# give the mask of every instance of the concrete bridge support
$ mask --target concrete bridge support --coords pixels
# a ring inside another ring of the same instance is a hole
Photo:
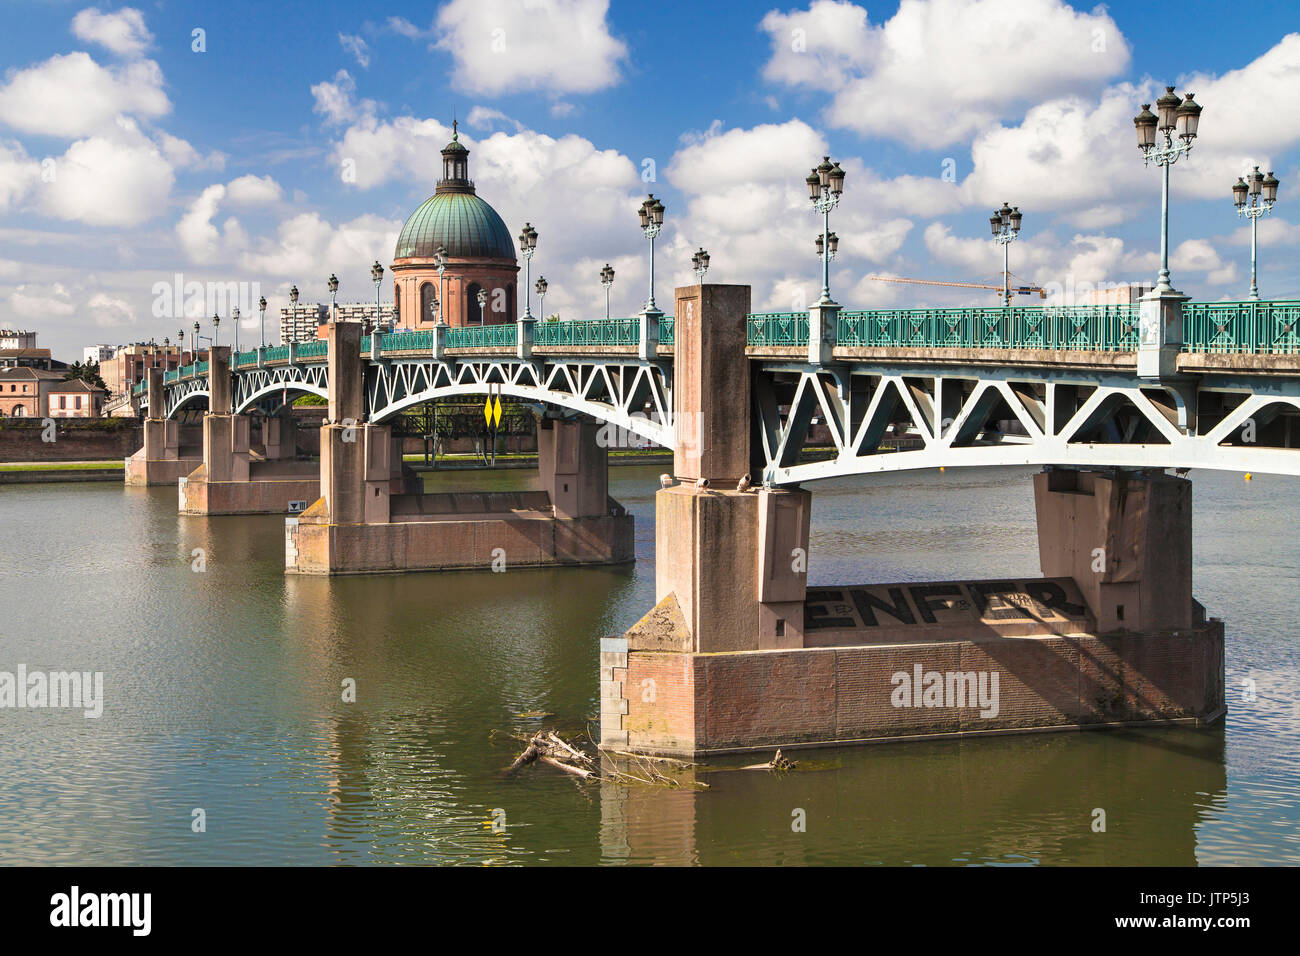
[[[125,460],[125,485],[155,485],[172,484],[192,471],[201,461],[194,449],[181,447],[182,429],[179,421],[165,419],[164,369],[152,368],[147,370],[147,386],[149,401],[149,416],[144,423],[144,446]]]
[[[229,346],[212,349],[209,367],[209,411],[203,419],[203,462],[178,482],[180,513],[196,515],[285,514],[295,502],[311,502],[319,495],[319,474],[314,462],[294,462],[292,440],[282,445],[282,433],[277,429],[275,449],[280,459],[270,462],[250,450],[251,421],[247,414],[233,414]]]
[[[623,635],[601,641],[601,744],[609,750],[695,755],[918,738],[1218,719],[1224,708],[1222,622],[1206,619],[1191,597],[1191,484],[1165,475],[1048,471],[1036,479],[1042,578],[818,587],[806,584],[811,494],[802,489],[739,490],[737,480],[750,466],[749,378],[742,345],[749,290],[707,285],[677,290],[676,414],[682,423],[676,450],[677,484],[656,497],[656,607]]]
[[[422,493],[422,480],[402,465],[400,440],[393,438],[390,426],[364,423],[360,327],[353,322],[330,325],[329,418],[321,431],[320,498],[299,517],[286,520],[286,568],[288,572],[330,574],[469,569],[505,570],[560,565],[625,563],[634,559],[632,517],[608,496],[606,451],[596,445],[597,427],[588,423],[562,421],[543,426],[539,457],[543,488],[536,492]]]

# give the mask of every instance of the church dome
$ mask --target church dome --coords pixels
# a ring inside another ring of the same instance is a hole
[[[443,149],[443,178],[438,182],[435,194],[427,199],[406,221],[397,241],[394,258],[433,258],[441,245],[449,257],[468,259],[516,259],[515,247],[505,223],[491,205],[476,195],[474,184],[468,175],[468,149],[458,142],[457,124],[453,122],[453,139]]]
[[[447,256],[461,258],[494,258],[516,260],[516,252],[509,230],[497,212],[485,201],[472,192],[445,191],[439,191],[429,198],[406,220],[397,242],[394,255],[397,259],[409,257],[433,258],[440,245],[446,248]]]

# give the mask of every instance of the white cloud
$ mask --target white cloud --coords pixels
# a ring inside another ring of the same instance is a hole
[[[425,35],[426,32],[417,27],[408,20],[402,17],[396,16],[390,16],[386,21],[387,28],[393,32],[409,39],[417,39]]]
[[[354,98],[356,83],[347,70],[340,69],[331,81],[326,81],[313,85],[310,89],[314,99],[314,111],[325,116],[327,125],[339,125],[353,121],[373,113],[378,105],[372,100],[366,99],[356,102]]]
[[[453,80],[474,93],[496,94],[536,88],[557,94],[588,93],[614,85],[620,78],[620,65],[627,55],[627,45],[610,34],[607,20],[608,0],[452,0],[440,9],[436,24],[439,35],[436,46],[451,53],[455,61]]]
[[[111,125],[120,113],[144,117],[157,117],[167,113],[172,106],[163,90],[163,76],[157,64],[149,60],[136,61],[117,68],[104,68],[83,51],[54,56],[43,63],[10,73],[0,92],[0,121],[20,131],[72,138],[98,132]]]
[[[53,317],[66,317],[74,314],[76,309],[70,294],[65,286],[57,282],[47,285],[24,284],[15,288],[9,297],[9,306],[15,315],[31,319],[47,319]]]
[[[499,125],[513,127],[517,133],[525,128],[521,122],[496,109],[479,105],[475,105],[471,110],[465,121],[470,127],[478,129],[488,129]]]
[[[0,141],[0,212],[18,204],[39,181],[41,169],[38,161],[28,156],[22,145],[15,141]]]
[[[553,103],[549,110],[552,117],[559,118],[564,118],[574,113],[576,106],[569,102],[560,100]]]
[[[340,276],[342,301],[364,301],[374,293],[367,276],[373,260],[389,262],[402,223],[371,214],[366,214],[335,226],[315,212],[300,214],[280,222],[275,239],[265,238],[254,242],[241,258],[242,265],[250,274],[283,277],[303,284],[306,278],[335,272]],[[349,269],[355,276],[355,282],[349,282]]]
[[[1129,46],[1103,6],[1085,15],[1060,0],[903,0],[896,14],[879,27],[869,24],[866,9],[840,0],[817,0],[806,10],[767,13],[760,26],[771,37],[772,53],[763,73],[769,81],[833,92],[826,116],[833,125],[930,149],[961,142],[1031,102],[1092,89],[1096,82],[1118,74],[1129,64]]]
[[[60,219],[93,225],[133,226],[151,219],[164,211],[174,180],[173,168],[149,140],[94,136],[74,142],[56,162],[54,180],[43,184],[37,194],[42,211]]]
[[[433,183],[440,174],[440,149],[451,139],[452,129],[433,119],[419,120],[408,116],[380,122],[372,115],[366,115],[348,128],[334,146],[334,158],[337,164],[349,163],[355,174],[354,186],[363,190],[372,188],[396,178]]]
[[[119,296],[114,296],[100,292],[91,296],[87,303],[88,309],[99,326],[112,327],[132,324],[135,319],[135,310],[127,300]]]
[[[152,42],[153,37],[146,27],[144,17],[138,9],[126,7],[114,12],[104,13],[94,6],[79,12],[72,21],[72,32],[80,39],[98,44],[123,57],[133,58],[141,56]]]
[[[237,204],[254,205],[278,202],[282,195],[282,187],[270,176],[260,177],[250,174],[231,181],[226,187],[226,195],[230,202]]]
[[[342,48],[354,57],[363,69],[368,69],[370,62],[370,56],[368,47],[364,39],[357,35],[344,34],[340,32],[338,36]]]

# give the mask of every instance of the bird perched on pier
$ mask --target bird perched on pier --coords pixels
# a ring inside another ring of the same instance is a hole
[[[1184,476],[1188,474],[1191,468],[1175,468],[1176,475],[1180,476]]]
[[[660,474],[659,478],[660,484],[662,488],[668,488],[673,486],[673,477],[669,474]]]
[[[696,480],[695,487],[698,489],[704,489],[708,487],[709,481],[706,477],[701,477]]]
[[[742,493],[747,491],[751,486],[751,478],[748,472],[739,479],[736,487],[736,491]]]

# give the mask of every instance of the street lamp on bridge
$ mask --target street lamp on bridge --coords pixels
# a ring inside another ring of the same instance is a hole
[[[1004,253],[1004,285],[1003,296],[1004,306],[1010,307],[1011,297],[1009,285],[1009,245],[1018,238],[1022,220],[1022,214],[1017,207],[1013,208],[1004,202],[1000,210],[995,210],[989,221],[995,242],[1002,246]]]
[[[327,281],[327,287],[331,295],[331,305],[330,322],[337,321],[337,293],[339,286],[339,280],[335,274],[331,274]]]
[[[232,309],[232,320],[234,328],[234,345],[233,350],[236,355],[239,350],[239,345],[238,340],[239,336],[240,316],[240,311],[237,306]]]
[[[1194,102],[1192,93],[1180,102],[1173,86],[1167,86],[1165,94],[1156,101],[1158,116],[1150,112],[1150,104],[1143,104],[1140,113],[1133,119],[1145,166],[1153,162],[1163,169],[1161,243],[1161,267],[1155,291],[1156,295],[1173,292],[1170,277],[1168,258],[1169,192],[1170,168],[1182,155],[1189,154],[1197,134],[1201,105]],[[1163,137],[1163,145],[1158,145],[1157,132]],[[1175,130],[1179,142],[1174,141]]]
[[[614,281],[615,275],[615,271],[608,262],[600,271],[600,282],[605,291],[606,299],[606,319],[610,319],[610,289]]]
[[[837,162],[833,164],[826,155],[822,163],[812,169],[805,182],[809,189],[810,198],[816,211],[823,215],[823,228],[820,252],[822,257],[823,269],[823,283],[820,301],[823,304],[833,304],[829,289],[829,267],[831,246],[829,224],[829,212],[838,205],[843,191],[845,172]]]
[[[196,319],[193,326],[193,331],[191,347],[193,361],[197,361],[197,357],[198,353],[197,344],[199,336],[200,324]]]
[[[702,284],[709,268],[710,256],[708,252],[701,246],[692,258],[692,266],[698,282]]]
[[[437,312],[437,325],[445,324],[443,313],[444,287],[443,283],[444,275],[447,265],[448,254],[444,245],[440,244],[435,252],[434,259],[434,264],[439,277],[438,290],[435,305]]]
[[[646,312],[659,312],[655,303],[654,286],[654,240],[660,232],[663,224],[665,206],[650,193],[647,199],[640,205],[638,212],[642,231],[645,237],[650,240],[650,254],[649,297],[645,308]]]
[[[218,314],[214,314],[213,319],[212,317],[213,333],[212,342],[213,348],[217,347],[219,343],[219,329],[220,319]]]
[[[1266,178],[1260,171],[1259,167],[1255,165],[1253,173],[1249,174],[1248,179],[1240,179],[1232,186],[1233,198],[1239,216],[1245,216],[1251,220],[1251,275],[1250,300],[1259,301],[1257,285],[1257,224],[1259,217],[1269,213],[1276,199],[1279,182],[1270,170]]]
[[[371,276],[376,288],[376,310],[374,330],[377,334],[380,330],[381,312],[381,285],[384,273],[384,269],[377,259],[372,265]]]
[[[267,299],[262,295],[259,299],[259,305],[260,317],[259,321],[260,343],[261,348],[265,349],[265,316],[267,305]]]
[[[521,251],[526,263],[526,306],[524,318],[531,318],[531,292],[528,287],[531,282],[531,260],[535,252],[538,233],[527,221],[519,236]]]
[[[547,292],[548,284],[544,276],[540,276],[535,285],[535,289],[539,296],[539,309],[542,319],[546,320],[546,314],[544,304],[544,298]]]
[[[815,237],[815,243],[816,253],[819,258],[823,256],[824,246],[828,244],[829,251],[828,255],[830,260],[834,261],[837,256],[838,246],[838,237],[836,233],[832,231],[828,236],[824,237],[820,234]]]
[[[291,304],[291,310],[292,320],[291,327],[296,335],[297,325],[298,327],[297,316],[297,310],[299,298],[299,291],[295,283],[289,291],[289,296]]]
[[[486,325],[486,307],[488,296],[486,290],[480,289],[477,294],[477,302],[479,306],[480,316],[480,325]]]

